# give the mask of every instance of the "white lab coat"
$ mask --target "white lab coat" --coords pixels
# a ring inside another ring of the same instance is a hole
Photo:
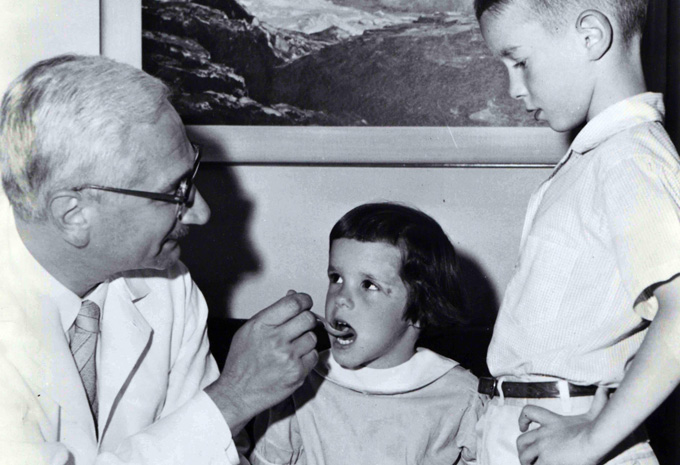
[[[71,354],[60,316],[59,302],[65,291],[32,257],[19,238],[8,201],[0,192],[0,464],[112,464],[134,463],[228,464],[239,463],[228,426],[214,403],[202,390],[220,375],[210,351],[206,331],[207,305],[182,263],[162,272],[149,270],[126,273],[110,280],[102,312],[101,331],[97,353],[97,384],[99,404],[98,440],[84,389]]]

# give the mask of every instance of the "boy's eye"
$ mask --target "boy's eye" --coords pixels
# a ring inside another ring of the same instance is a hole
[[[340,275],[336,273],[329,273],[328,275],[330,283],[342,283],[342,279]]]
[[[373,283],[370,281],[366,280],[362,282],[362,287],[367,290],[379,290],[379,288]]]
[[[513,67],[515,68],[522,69],[526,67],[526,60],[522,60],[524,61],[520,61],[516,63],[515,63]]]

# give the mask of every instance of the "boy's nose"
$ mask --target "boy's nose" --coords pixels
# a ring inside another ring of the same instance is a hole
[[[515,76],[511,71],[509,74],[509,93],[512,98],[516,99],[520,99],[524,98],[527,94],[527,90],[523,80],[519,76]]]

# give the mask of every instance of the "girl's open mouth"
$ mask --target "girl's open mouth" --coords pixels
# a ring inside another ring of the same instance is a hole
[[[334,337],[338,344],[345,346],[350,344],[354,342],[356,337],[356,333],[350,325],[345,322],[341,320],[334,320],[334,327],[341,331],[346,331],[346,333],[341,336]]]

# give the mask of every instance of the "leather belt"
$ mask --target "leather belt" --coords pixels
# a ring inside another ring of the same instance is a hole
[[[503,393],[504,397],[513,398],[560,398],[560,393],[557,381],[539,382],[524,382],[504,381],[502,384]],[[479,379],[478,392],[484,394],[488,395],[492,398],[500,394],[498,390],[498,380],[495,378],[483,377]],[[598,388],[594,385],[584,386],[568,383],[570,397],[578,397],[593,396]]]

